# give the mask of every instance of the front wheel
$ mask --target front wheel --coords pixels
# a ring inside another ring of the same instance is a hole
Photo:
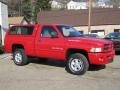
[[[15,64],[19,66],[26,65],[28,63],[28,59],[23,49],[16,49],[13,54],[13,60]]]
[[[70,55],[70,56],[67,61],[66,66],[67,71],[75,75],[81,75],[85,74],[85,73],[88,69],[89,68],[89,64],[87,59],[84,55],[79,53],[77,53]]]

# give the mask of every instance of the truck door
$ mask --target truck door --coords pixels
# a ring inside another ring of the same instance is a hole
[[[38,37],[36,41],[36,52],[38,57],[48,58],[59,59],[63,59],[65,58],[64,55],[65,57],[64,52],[65,54],[64,50],[65,52],[64,48],[65,50],[64,42],[64,38],[61,38],[58,31],[52,26],[43,26],[39,28],[41,29],[38,35]]]

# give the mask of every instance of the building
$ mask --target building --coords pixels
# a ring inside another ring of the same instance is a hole
[[[82,10],[83,9],[79,10],[73,10],[57,11],[41,12],[39,13],[37,18],[38,22],[39,23],[44,24],[48,23],[47,24],[57,23],[58,24],[68,24],[73,26],[78,30],[81,32],[85,33],[89,33],[88,30],[88,9]],[[91,29],[90,33],[95,33],[101,36],[102,37],[107,34],[111,32],[120,32],[120,9],[114,9],[110,8],[112,9],[102,8],[104,9],[92,9],[91,22]]]
[[[64,4],[62,2],[55,0],[53,0],[49,3],[51,3],[51,8],[54,9],[59,9],[64,8]]]
[[[0,44],[1,42],[3,46],[4,42],[4,40],[5,34],[8,29],[8,8],[6,0],[0,0]]]
[[[96,2],[96,6],[99,8],[100,7],[100,8],[113,8],[113,5],[110,4],[110,3],[108,3],[108,1],[105,1],[105,0],[99,0],[98,2]],[[109,2],[110,2],[110,1]]]
[[[74,10],[83,9],[87,9],[87,2],[76,2],[72,0],[68,3],[67,4],[67,9],[70,10]]]
[[[87,2],[88,4],[87,0],[83,0],[81,3],[79,0],[52,0],[50,1],[51,7],[53,10],[56,9],[69,9],[67,10],[76,9],[74,10],[79,9],[86,9],[87,7]]]
[[[10,27],[17,24],[29,24],[29,22],[26,18],[25,20],[25,17],[21,16],[16,16],[18,17],[10,17],[8,18],[9,26]]]

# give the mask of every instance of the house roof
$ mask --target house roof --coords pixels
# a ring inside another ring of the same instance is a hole
[[[12,24],[14,25],[17,24],[21,24],[24,18],[25,17],[10,17],[8,18],[9,24],[13,25]]]
[[[38,16],[37,19],[38,23],[44,24],[48,23],[47,24],[57,23],[58,24],[69,24],[75,26],[84,26],[88,25],[88,10],[64,10],[62,11],[43,11],[39,13],[38,12]],[[111,9],[92,9],[91,20],[91,25],[95,25],[93,26],[100,25],[120,25],[120,9],[116,9],[118,8],[114,9],[113,8]]]

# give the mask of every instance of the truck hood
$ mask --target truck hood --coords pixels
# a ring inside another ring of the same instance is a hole
[[[66,39],[69,43],[72,42],[72,44],[77,43],[79,43],[91,45],[94,46],[92,45],[97,46],[103,46],[105,44],[111,44],[113,42],[103,39],[94,38],[82,37],[76,37],[74,38],[66,38]]]

